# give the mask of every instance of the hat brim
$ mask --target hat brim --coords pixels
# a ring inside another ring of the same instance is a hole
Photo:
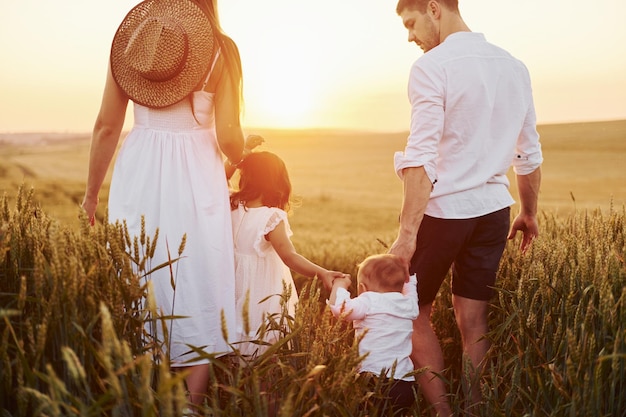
[[[110,62],[113,78],[128,97],[134,102],[152,108],[163,108],[179,102],[190,94],[201,82],[207,74],[214,51],[214,35],[211,23],[207,15],[200,7],[190,0],[145,0],[134,7],[126,16],[118,28],[114,37],[111,48]],[[175,20],[183,29],[187,36],[189,49],[184,63],[178,73],[168,80],[162,81],[155,81],[144,78],[141,74],[130,65],[124,52],[137,27],[147,18],[160,17]]]

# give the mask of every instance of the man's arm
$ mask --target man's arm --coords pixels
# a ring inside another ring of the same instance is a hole
[[[411,259],[416,249],[416,238],[432,189],[432,184],[423,166],[418,167],[408,167],[403,170],[403,187],[404,191],[402,207],[400,217],[400,223],[398,235],[388,252],[399,256],[408,263]]]
[[[508,239],[513,239],[518,231],[522,232],[523,236],[520,249],[524,252],[538,235],[538,224],[537,220],[538,198],[541,181],[541,168],[539,167],[531,173],[526,175],[516,175],[521,208],[520,212],[512,223]]]

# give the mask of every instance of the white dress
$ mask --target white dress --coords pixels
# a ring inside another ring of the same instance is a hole
[[[173,366],[178,366],[197,355],[189,354],[190,346],[203,347],[206,353],[224,354],[232,351],[223,336],[221,315],[223,311],[229,337],[234,337],[235,313],[234,260],[229,195],[221,153],[216,142],[213,94],[198,90],[189,98],[163,109],[152,109],[134,103],[134,126],[127,136],[116,159],[109,194],[109,220],[125,219],[131,236],[139,236],[141,229],[141,216],[145,216],[146,234],[151,237],[159,229],[158,243],[152,264],[152,268],[168,260],[168,252],[172,259],[177,258],[182,237],[186,234],[186,243],[181,259],[172,265],[172,274],[167,267],[153,272],[149,278],[152,282],[158,308],[164,316],[183,316],[166,321],[171,345],[167,346]],[[164,341],[160,323],[156,330],[160,341]],[[171,285],[172,275],[176,290]],[[203,360],[192,364],[207,363]]]
[[[265,236],[283,222],[287,231],[288,237],[292,235],[286,212],[278,208],[266,207],[248,208],[241,205],[232,212],[232,219],[235,253],[236,297],[237,317],[237,340],[245,343],[235,344],[242,354],[253,354],[258,348],[258,353],[262,353],[266,347],[245,341],[257,340],[257,331],[268,314],[280,314],[282,310],[281,303],[281,295],[283,291],[283,283],[292,290],[286,305],[288,313],[293,317],[298,299],[297,293],[290,269],[286,266]],[[248,312],[249,330],[246,334],[243,314],[246,295],[249,291]],[[279,334],[271,332],[266,334],[264,340],[270,343],[275,341]]]

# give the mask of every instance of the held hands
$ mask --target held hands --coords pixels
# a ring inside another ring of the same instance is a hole
[[[241,160],[242,161],[257,147],[264,143],[265,141],[263,137],[259,135],[248,135],[245,142]]]
[[[336,273],[336,274],[340,274],[334,278],[331,283],[330,294],[329,298],[327,302],[331,307],[335,305],[337,300],[337,293],[339,288],[344,288],[342,289],[348,290],[351,284],[351,278],[349,274]],[[335,310],[333,310],[333,314],[337,315]],[[331,273],[335,273],[334,271],[331,271]]]
[[[343,276],[334,279],[332,283],[333,287],[337,287],[347,289],[351,286],[352,283],[351,278],[349,274],[343,274]]]
[[[241,156],[240,160],[237,162],[233,162],[229,159],[226,159],[224,165],[226,173],[227,179],[230,179],[236,170],[239,166],[252,151],[255,148],[261,145],[265,141],[263,137],[259,135],[248,135],[245,141],[243,150]]]
[[[244,146],[242,153],[241,158],[238,162],[234,163],[228,160],[229,165],[234,168],[237,168],[239,164],[241,164],[246,157],[251,153],[253,149],[261,145],[265,141],[263,137],[259,135],[248,135],[245,141]]]
[[[349,274],[345,274],[341,272],[335,271],[330,271],[326,270],[326,271],[318,275],[318,278],[321,279],[323,284],[326,289],[330,291],[337,280],[342,280],[344,283],[346,279],[348,284],[348,288],[351,282]]]
[[[398,237],[388,250],[388,253],[395,255],[401,258],[405,262],[408,267],[414,254],[416,249],[416,239],[405,240],[398,236]]]
[[[259,146],[265,141],[263,137],[259,135],[248,135],[245,142],[244,149],[244,157],[248,154],[255,148]]]

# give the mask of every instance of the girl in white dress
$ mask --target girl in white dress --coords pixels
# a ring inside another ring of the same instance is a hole
[[[289,225],[287,212],[289,208],[291,189],[290,179],[284,162],[275,154],[268,152],[254,152],[247,155],[237,167],[240,171],[238,190],[231,194],[232,223],[235,253],[235,286],[237,319],[236,334],[241,343],[236,345],[243,355],[261,354],[267,347],[251,342],[259,337],[258,331],[268,316],[281,313],[281,297],[285,286],[291,289],[288,299],[284,300],[288,313],[293,316],[298,297],[291,273],[292,270],[306,277],[318,277],[327,289],[331,289],[334,278],[345,277],[343,273],[322,268],[297,253],[290,239],[292,232]],[[270,343],[275,342],[278,335],[272,331],[263,335],[264,341]],[[244,310],[248,317],[244,318]],[[247,299],[247,309],[244,308]]]

